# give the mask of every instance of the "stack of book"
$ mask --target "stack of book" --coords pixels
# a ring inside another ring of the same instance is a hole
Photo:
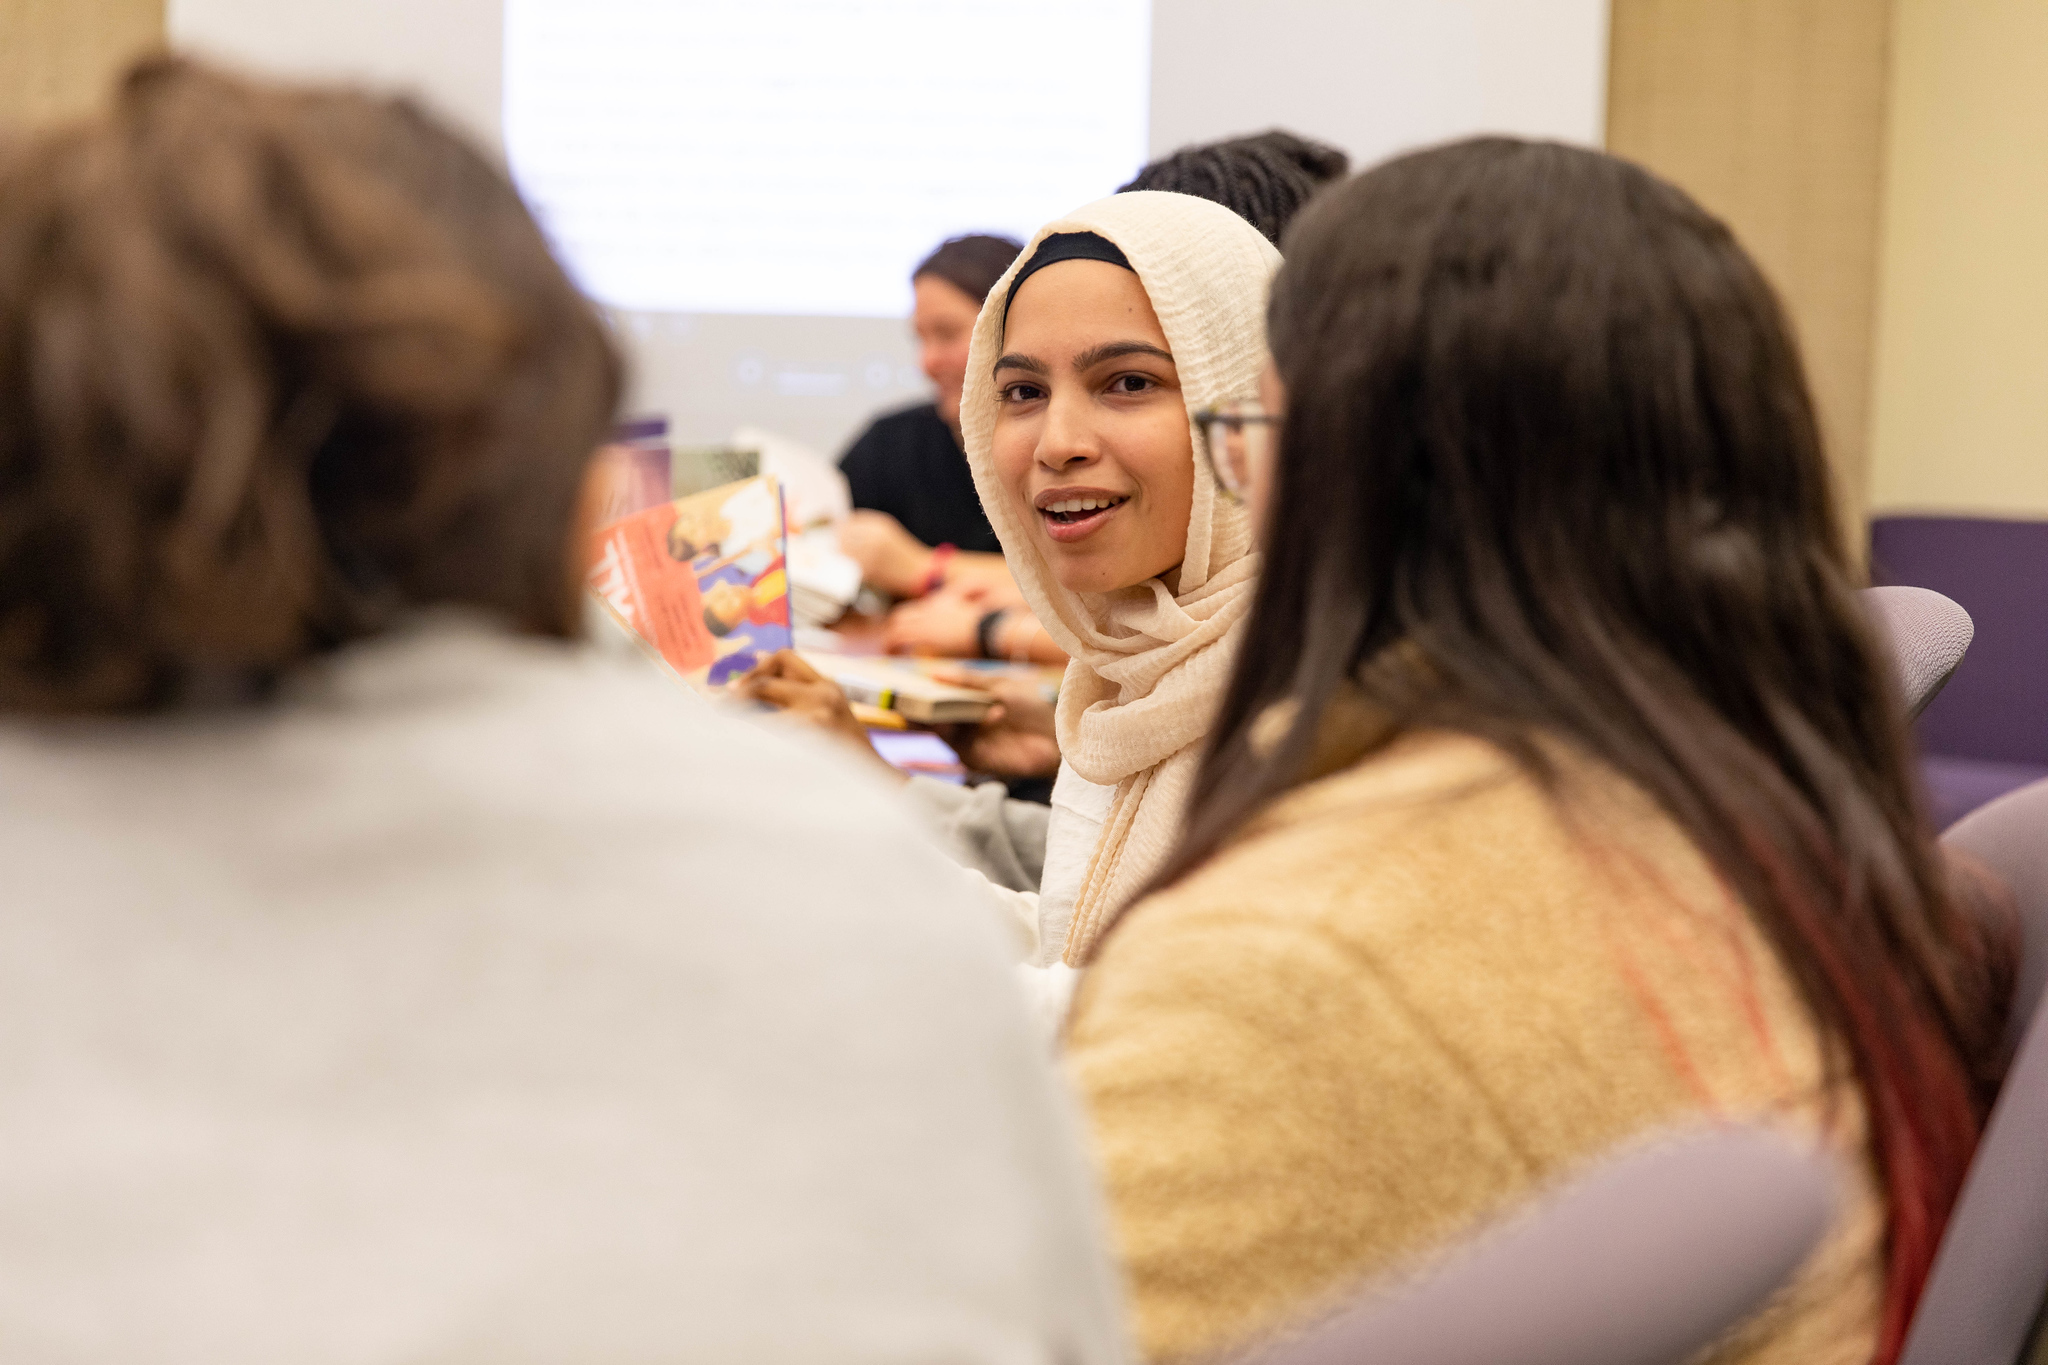
[[[836,529],[823,526],[790,538],[789,569],[794,620],[800,626],[825,627],[841,620],[862,590],[862,573],[858,563],[838,550]]]
[[[988,692],[942,683],[930,677],[914,662],[889,658],[824,653],[800,650],[803,659],[821,674],[837,683],[850,701],[894,713],[908,721],[925,725],[979,723],[994,703]]]

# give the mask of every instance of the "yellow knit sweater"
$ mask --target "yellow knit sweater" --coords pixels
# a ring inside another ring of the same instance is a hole
[[[1494,748],[1465,737],[1422,733],[1288,795],[1199,872],[1127,913],[1084,978],[1069,1022],[1068,1064],[1089,1108],[1145,1354],[1160,1361],[1205,1355],[1312,1317],[1366,1278],[1404,1271],[1613,1151],[1671,1127],[1721,1117],[1764,1117],[1848,1153],[1857,1180],[1838,1228],[1776,1303],[1716,1351],[1716,1360],[1814,1365],[1868,1361],[1874,1345],[1883,1273],[1883,1208],[1867,1155],[1863,1109],[1853,1082],[1827,1082],[1818,1033],[1773,952],[1688,841],[1633,788],[1587,763],[1567,760],[1568,816]]]

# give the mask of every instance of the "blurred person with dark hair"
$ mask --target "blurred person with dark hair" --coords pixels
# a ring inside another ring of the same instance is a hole
[[[1187,194],[1220,203],[1251,223],[1277,247],[1292,217],[1323,187],[1346,176],[1350,160],[1342,150],[1278,129],[1259,134],[1186,147],[1146,165],[1119,192],[1150,190]]]
[[[1271,357],[1259,400],[1202,414],[1202,447],[1260,527],[1264,566],[1172,855],[1095,941],[1068,1020],[1068,1060],[1090,1108],[1146,1356],[1206,1360],[1322,1312],[1364,1280],[1404,1274],[1614,1150],[1698,1122],[1763,1121],[1841,1156],[1850,1175],[1830,1237],[1764,1311],[1706,1354],[1746,1365],[1892,1365],[1994,1095],[2013,966],[2007,919],[1943,863],[1916,786],[1906,715],[1855,584],[1802,365],[1780,304],[1726,226],[1643,169],[1587,149],[1487,137],[1393,159],[1319,199],[1293,227],[1267,310]]]
[[[918,342],[920,367],[935,387],[933,400],[878,417],[852,444],[841,461],[856,512],[841,531],[842,547],[860,563],[868,580],[898,598],[915,598],[944,584],[958,554],[994,559],[999,570],[1001,547],[978,498],[959,436],[959,408],[971,331],[987,292],[1012,264],[1022,244],[1008,237],[976,234],[950,238],[930,253],[912,272],[914,299],[911,323]]]
[[[136,68],[107,117],[0,150],[0,845],[13,889],[0,940],[1,1335],[10,1358],[159,1362],[1119,1360],[1123,1343],[1084,1156],[1008,981],[998,926],[952,902],[959,876],[848,768],[693,702],[641,661],[581,648],[579,485],[620,389],[616,355],[499,170],[412,105],[345,92],[275,89],[163,59]]]

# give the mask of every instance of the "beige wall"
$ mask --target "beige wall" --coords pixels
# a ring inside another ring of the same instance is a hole
[[[1936,510],[2048,517],[2048,3],[2040,0],[1896,0],[1891,131],[1884,194],[1871,495],[1873,510]]]
[[[1612,10],[1607,147],[1675,181],[1729,223],[1783,296],[1800,339],[1847,516],[1854,519],[1867,489],[1869,392],[1884,145],[1887,49],[1891,36],[1891,0],[1614,0]]]
[[[1958,510],[2048,517],[2048,0],[1611,0],[1607,146],[1676,180],[1731,223],[1784,295],[1800,337],[1849,510]],[[126,61],[163,43],[165,0],[0,0],[0,122],[44,121],[88,110]]]
[[[1732,224],[1782,292],[1798,330],[1849,511],[1952,511],[2048,517],[2048,0],[1613,0],[1607,145],[1679,182]]]
[[[161,46],[164,38],[164,0],[0,0],[0,123],[35,123],[72,116],[87,111],[104,96],[114,74],[135,56]]]

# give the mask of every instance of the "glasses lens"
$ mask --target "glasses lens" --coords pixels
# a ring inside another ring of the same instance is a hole
[[[1248,487],[1250,463],[1250,446],[1256,429],[1241,422],[1232,422],[1225,427],[1222,466],[1226,485],[1234,495],[1242,496]]]
[[[1218,483],[1233,497],[1244,498],[1255,462],[1265,459],[1271,430],[1256,404],[1234,404],[1216,410],[1203,425],[1204,441]]]

